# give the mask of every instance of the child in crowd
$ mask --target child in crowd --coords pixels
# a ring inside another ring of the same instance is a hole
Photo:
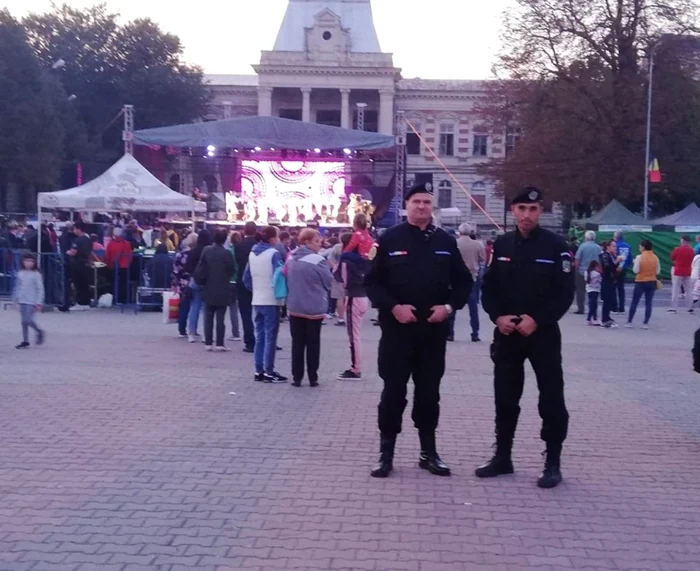
[[[19,308],[21,318],[23,341],[15,348],[22,349],[29,347],[29,328],[35,329],[37,335],[36,345],[40,345],[44,342],[45,334],[37,325],[34,320],[35,311],[40,309],[44,302],[44,286],[42,276],[37,267],[36,260],[33,254],[27,253],[22,258],[21,262],[22,266],[17,275],[12,298]]]
[[[368,260],[370,252],[374,244],[374,239],[368,231],[369,222],[367,216],[363,214],[357,214],[354,219],[353,224],[354,231],[349,243],[343,249],[342,253],[351,255],[343,258],[351,261],[357,261]]]
[[[599,326],[602,324],[598,320],[598,299],[601,291],[602,269],[599,261],[593,259],[590,263],[586,273],[586,290],[589,302],[589,309],[587,321],[589,326]]]

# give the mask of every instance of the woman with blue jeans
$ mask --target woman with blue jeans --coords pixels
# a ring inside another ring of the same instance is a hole
[[[645,240],[640,243],[640,255],[635,258],[633,268],[636,275],[634,292],[626,327],[631,327],[639,301],[644,294],[645,298],[645,318],[642,328],[647,330],[652,311],[653,298],[657,288],[657,277],[661,270],[659,259],[653,252],[653,247],[651,241]]]
[[[196,342],[198,337],[197,330],[200,316],[203,304],[202,293],[202,288],[196,284],[194,280],[190,278],[189,289],[191,295],[188,319],[188,336],[190,344]],[[199,263],[204,248],[212,244],[213,240],[210,232],[205,229],[200,232],[197,238],[197,244],[195,248],[191,250],[187,260],[186,269],[187,273],[192,276]]]

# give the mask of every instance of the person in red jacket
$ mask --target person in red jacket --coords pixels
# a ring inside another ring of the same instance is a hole
[[[691,292],[693,288],[691,281],[692,263],[695,255],[689,236],[682,236],[680,246],[674,249],[671,254],[671,259],[673,263],[672,276],[672,306],[669,310],[669,312],[677,313],[682,287],[684,290],[689,313],[693,313]]]
[[[126,303],[127,298],[128,280],[128,274],[133,256],[133,251],[132,244],[123,237],[123,232],[121,228],[114,228],[113,234],[113,238],[106,247],[105,261],[108,269],[113,269],[116,277],[114,297],[117,303]]]

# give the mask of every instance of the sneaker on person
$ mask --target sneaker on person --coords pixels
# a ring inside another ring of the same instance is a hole
[[[646,323],[644,323],[641,327],[641,329],[646,330],[650,329],[649,328],[649,325]]]
[[[242,340],[240,336],[231,336],[227,338],[230,341],[239,342]]]
[[[625,328],[632,328],[634,327],[632,323],[631,322],[627,322],[625,325]]]
[[[612,320],[603,324],[603,327],[606,328],[616,328],[619,326]]]
[[[346,325],[346,321],[341,319],[340,319],[334,324],[337,326],[344,326]]]
[[[188,339],[189,343],[196,343],[197,341],[197,336],[193,334],[189,334],[191,335],[188,335]]]
[[[205,345],[205,350],[208,352],[212,352],[214,348],[213,347],[212,345]]]
[[[216,346],[215,350],[219,352],[227,352],[230,350],[224,346]]]
[[[349,369],[338,375],[337,378],[339,380],[359,380],[362,378],[361,373],[357,373]]]
[[[287,382],[287,378],[276,372],[269,374],[264,372],[261,377],[262,382],[270,384],[279,384]]]
[[[677,313],[677,310],[673,308],[669,308],[667,311],[667,312],[672,313]]]
[[[590,324],[593,326],[601,326],[601,321],[595,319],[590,322]]]
[[[46,335],[44,330],[39,330],[38,332],[37,330],[36,340],[36,344],[39,345],[43,345],[45,341]]]
[[[188,338],[188,335],[185,333],[178,333],[177,337],[180,338]]]
[[[19,349],[24,349],[29,347],[31,345],[27,342],[25,342],[23,341],[14,348]]]

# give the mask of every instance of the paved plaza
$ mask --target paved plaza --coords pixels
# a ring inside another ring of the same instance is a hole
[[[175,326],[161,325],[161,314],[133,314],[107,310],[65,315],[54,313],[39,316],[49,334],[47,345],[20,352],[12,347],[20,340],[17,312],[0,311],[0,570],[66,571],[205,571],[295,569],[323,570],[494,571],[614,570],[687,571],[700,570],[700,376],[692,372],[690,349],[700,315],[656,313],[651,331],[587,328],[580,316],[568,315],[563,322],[567,395],[572,424],[563,457],[564,484],[552,491],[534,486],[542,465],[536,386],[529,366],[515,451],[516,474],[488,481],[474,479],[473,468],[489,458],[494,437],[491,369],[487,343],[469,344],[466,312],[459,313],[457,342],[449,346],[447,374],[443,382],[439,450],[454,472],[452,478],[439,478],[417,468],[418,438],[407,413],[398,446],[395,473],[384,481],[368,477],[377,456],[376,408],[381,388],[375,365],[379,329],[366,323],[366,377],[360,382],[338,382],[334,376],[349,365],[344,328],[325,326],[320,388],[254,384],[252,362],[238,344],[230,354],[205,353],[203,346],[175,338]],[[289,373],[290,340],[287,325],[282,326],[278,370]]]

